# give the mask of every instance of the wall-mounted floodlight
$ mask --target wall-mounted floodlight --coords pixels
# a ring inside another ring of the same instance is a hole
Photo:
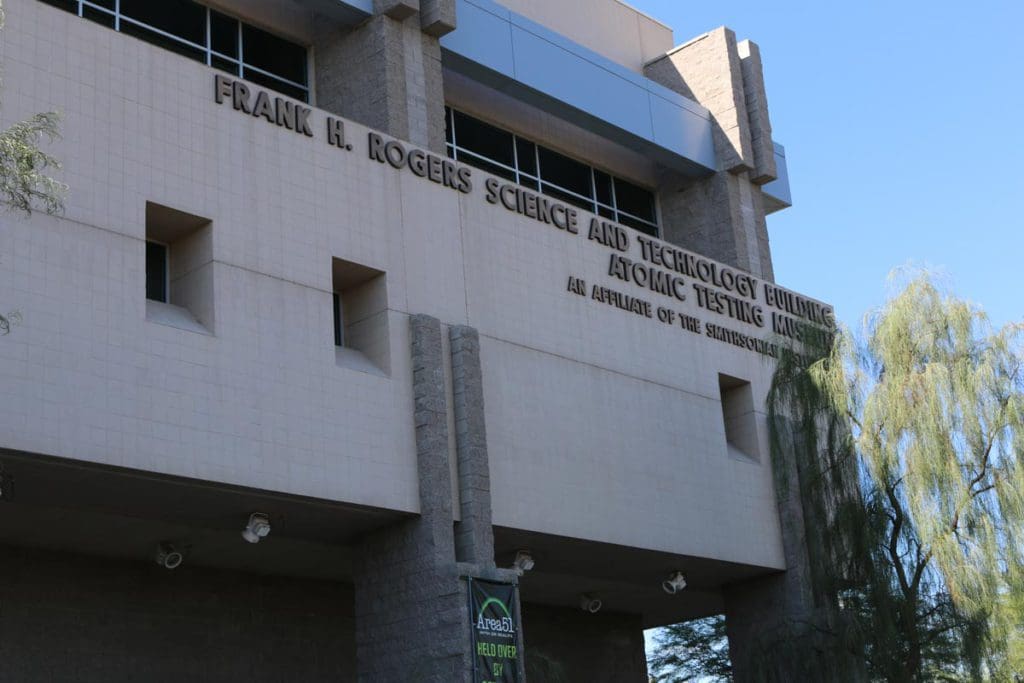
[[[268,514],[255,512],[250,515],[247,525],[241,533],[243,539],[250,543],[257,543],[269,534],[271,530]]]
[[[535,565],[535,562],[531,552],[527,550],[518,550],[513,563],[513,568],[521,575],[533,569]]]
[[[590,593],[580,594],[580,605],[581,609],[591,614],[595,614],[600,611],[603,605],[602,601],[595,595]]]
[[[159,565],[169,570],[175,569],[181,565],[183,561],[183,554],[172,544],[168,542],[162,542],[158,544],[155,559]]]
[[[662,589],[669,595],[673,595],[685,589],[687,585],[686,575],[680,571],[675,571],[669,575],[669,578],[662,582]]]

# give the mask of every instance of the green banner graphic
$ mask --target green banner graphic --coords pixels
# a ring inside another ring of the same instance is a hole
[[[470,615],[472,622],[472,644],[474,655],[474,683],[516,683],[520,681],[518,641],[519,627],[515,609],[517,587],[509,584],[501,584],[469,579]]]

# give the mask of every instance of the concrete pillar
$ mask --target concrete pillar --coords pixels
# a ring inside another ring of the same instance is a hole
[[[782,683],[790,681],[835,681],[839,683],[859,683],[868,680],[862,662],[852,656],[854,648],[836,610],[835,596],[829,594],[826,558],[811,553],[826,546],[822,536],[826,525],[804,495],[807,482],[802,477],[815,478],[821,474],[803,472],[795,455],[795,445],[791,441],[773,455],[777,508],[779,512],[787,570],[782,573],[728,586],[724,591],[727,629],[734,679],[738,683]]]
[[[458,458],[458,478],[460,498],[460,520],[456,529],[456,554],[459,561],[494,567],[494,541],[491,520],[491,504],[489,471],[479,337],[475,329],[462,326],[454,326],[450,329],[455,427]]]
[[[455,7],[452,0],[374,0],[375,15],[365,22],[353,28],[335,29],[328,24],[315,36],[316,80],[317,106],[395,137],[439,153],[444,153],[444,94],[439,37],[455,29]]]
[[[673,50],[644,67],[647,76],[708,108],[712,118],[717,164],[715,172],[705,178],[666,177],[659,189],[662,213],[663,235],[666,240],[742,269],[767,280],[774,280],[761,185],[775,178],[776,172],[769,119],[759,49],[748,41],[738,45],[733,31],[723,27],[703,35]]]
[[[519,576],[512,570],[495,568],[478,332],[469,327],[453,327],[450,331],[453,395],[450,401],[445,381],[445,363],[442,324],[430,316],[410,316],[415,431],[420,494],[420,516],[371,534],[360,543],[354,565],[357,663],[359,683],[459,683],[471,680],[472,662],[470,621],[466,577],[516,584]],[[454,409],[462,516],[457,557],[449,447],[448,411]]]
[[[448,457],[448,404],[445,384],[440,321],[426,316],[410,317],[416,442],[420,484],[421,516],[371,535],[361,543],[354,568],[357,662],[360,683],[405,683],[413,680],[428,683],[456,683],[469,679],[469,622],[466,591],[455,562],[451,484]]]

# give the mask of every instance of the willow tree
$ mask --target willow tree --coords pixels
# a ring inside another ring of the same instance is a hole
[[[649,672],[654,683],[684,683],[690,681],[700,681],[704,683],[718,683],[730,681],[732,671],[724,618],[717,616],[671,625],[658,630],[654,636],[655,650],[648,659]]]
[[[817,353],[786,353],[780,361],[769,398],[774,463],[795,461],[805,514],[814,583],[822,601],[834,607],[846,632],[833,634],[855,645],[873,678],[892,681],[1013,679],[1024,674],[1024,461],[1024,326],[1014,323],[994,332],[981,309],[942,292],[928,276],[917,276],[867,320],[859,335],[840,330],[833,344]]]
[[[59,115],[54,112],[44,112],[32,116],[0,132],[0,202],[17,213],[30,214],[34,210],[42,210],[48,213],[56,213],[63,209],[63,197],[66,187],[51,176],[50,172],[60,168],[59,161],[40,149],[40,143],[56,139],[59,135]],[[0,30],[4,24],[3,2],[0,0]]]
[[[54,112],[43,112],[14,124],[0,132],[0,204],[6,209],[18,214],[29,215],[36,209],[52,214],[63,210],[63,198],[67,187],[49,175],[52,171],[59,170],[60,164],[55,158],[40,149],[40,144],[46,141],[53,142],[59,135],[59,115]],[[5,316],[0,314],[0,335],[8,333],[11,326],[20,320],[19,313],[13,312]],[[3,2],[0,0],[0,30],[4,24]]]

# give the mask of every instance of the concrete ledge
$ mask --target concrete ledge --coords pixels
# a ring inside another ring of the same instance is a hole
[[[382,14],[397,20],[403,20],[421,10],[419,0],[373,0],[373,8],[375,14]]]

